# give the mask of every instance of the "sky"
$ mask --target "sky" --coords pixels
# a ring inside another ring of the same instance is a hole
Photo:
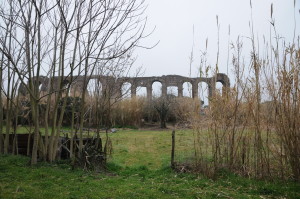
[[[218,15],[219,27],[219,47],[220,51],[219,64],[219,72],[226,73],[231,77],[231,68],[227,68],[228,46],[228,42],[235,42],[238,36],[243,40],[245,51],[245,59],[250,55],[247,51],[247,47],[250,47],[248,38],[250,34],[249,22],[251,18],[250,0],[167,0],[145,0],[148,6],[145,14],[147,17],[147,31],[149,32],[155,27],[154,33],[140,43],[145,46],[151,46],[158,42],[157,46],[149,50],[140,48],[136,50],[137,59],[135,66],[142,66],[144,71],[144,76],[179,75],[186,76],[190,76],[190,57],[193,48],[193,61],[191,65],[191,76],[195,78],[198,74],[201,54],[205,49],[207,39],[208,40],[207,59],[210,65],[215,66],[218,46],[217,44],[218,40],[216,17]],[[285,38],[289,42],[293,40],[294,28],[299,35],[300,31],[300,0],[296,0],[296,5],[294,10],[294,0],[252,0],[252,6],[254,30],[254,34],[260,38],[270,36],[271,5],[273,2],[273,16],[278,34]],[[230,37],[227,33],[230,25]],[[294,12],[296,17],[296,22],[294,19]]]

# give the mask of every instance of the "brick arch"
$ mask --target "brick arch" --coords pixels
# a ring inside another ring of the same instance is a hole
[[[162,95],[167,95],[167,86],[174,86],[178,87],[178,96],[181,97],[182,87],[183,83],[188,82],[192,83],[192,90],[193,98],[198,97],[198,85],[200,82],[204,82],[208,84],[209,90],[209,97],[213,96],[215,92],[215,86],[216,82],[222,82],[223,88],[228,89],[230,86],[230,81],[227,75],[223,73],[219,73],[214,76],[209,78],[198,77],[194,78],[186,77],[178,75],[166,75],[162,76],[142,77],[125,77],[117,78],[110,76],[93,75],[89,78],[94,79],[98,79],[101,83],[103,90],[103,92],[107,92],[108,89],[111,95],[116,98],[121,96],[121,88],[124,82],[127,82],[131,84],[131,92],[132,96],[136,96],[136,87],[147,87],[147,97],[152,100],[152,84],[157,81],[162,84]],[[72,86],[75,89],[82,88],[83,84],[84,76],[74,76],[74,82],[72,82]],[[50,79],[47,77],[42,77],[38,78],[42,85],[42,90],[46,91],[48,88]],[[19,90],[21,94],[26,95],[26,87],[21,84]],[[58,77],[54,77],[53,83],[57,84]],[[58,85],[54,85],[54,88],[58,88]],[[71,77],[66,77],[63,79],[68,79]]]

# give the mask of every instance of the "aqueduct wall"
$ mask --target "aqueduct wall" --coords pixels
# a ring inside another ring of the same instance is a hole
[[[216,76],[208,78],[200,77],[192,78],[176,75],[157,76],[147,77],[126,77],[116,78],[109,76],[94,75],[88,78],[91,80],[93,79],[100,82],[102,87],[102,94],[104,95],[109,93],[109,96],[119,97],[122,96],[122,86],[126,83],[131,83],[131,97],[136,96],[136,92],[138,87],[146,87],[147,93],[147,98],[152,99],[152,84],[155,82],[160,82],[162,85],[162,96],[167,96],[167,87],[174,86],[178,88],[178,97],[183,97],[183,84],[187,82],[192,85],[192,98],[198,97],[198,86],[200,82],[205,82],[208,86],[208,96],[211,97],[214,95],[216,87],[216,82],[220,82],[223,86],[223,90],[230,87],[230,81],[227,75],[219,72]],[[81,93],[84,86],[85,79],[84,76],[77,76],[72,78],[72,83],[70,77],[63,77],[63,86],[66,86],[71,83],[71,89],[70,95],[73,96],[73,93]],[[47,92],[50,86],[50,78],[43,76],[39,78],[40,90],[42,92]],[[59,89],[59,77],[54,77],[52,83],[54,90]],[[24,95],[26,95],[26,87],[21,85],[19,91]]]

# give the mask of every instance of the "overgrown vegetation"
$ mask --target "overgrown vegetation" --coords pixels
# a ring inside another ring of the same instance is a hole
[[[99,1],[90,2],[78,1],[60,1],[55,4],[36,3],[32,1],[4,1],[8,4],[0,6],[0,19],[3,24],[0,41],[1,62],[0,73],[1,90],[0,105],[0,153],[15,153],[16,137],[10,143],[10,134],[17,135],[18,125],[26,125],[28,132],[33,135],[31,154],[31,165],[37,164],[38,159],[50,162],[56,162],[62,129],[64,125],[70,126],[68,134],[70,138],[66,147],[73,166],[78,165],[89,170],[100,170],[94,167],[106,168],[108,154],[114,150],[113,158],[123,155],[113,163],[123,166],[130,162],[133,153],[143,161],[153,154],[169,149],[167,142],[154,152],[149,140],[142,142],[134,137],[125,141],[107,133],[111,127],[144,127],[142,125],[160,122],[160,128],[166,128],[169,121],[175,130],[181,127],[193,129],[190,137],[180,137],[188,142],[188,149],[180,155],[180,142],[176,146],[176,170],[182,172],[194,171],[211,178],[217,177],[223,172],[263,180],[291,180],[300,181],[300,82],[300,36],[295,34],[293,41],[288,44],[277,34],[273,16],[273,8],[271,4],[270,40],[263,39],[262,45],[254,34],[254,23],[250,23],[251,36],[247,39],[251,47],[249,64],[243,58],[243,40],[239,37],[231,45],[234,86],[212,93],[209,98],[209,107],[204,109],[201,99],[181,97],[175,98],[171,95],[148,99],[136,97],[121,100],[123,96],[115,94],[116,86],[114,80],[126,76],[133,63],[132,52],[144,34],[145,21],[139,19],[143,14],[143,1],[113,1],[106,5]],[[215,69],[206,63],[205,52],[200,63],[200,77],[206,77],[209,73],[214,77],[219,71],[218,56]],[[109,88],[100,88],[100,79],[92,92],[88,92],[88,84],[94,74],[111,83]],[[167,152],[161,165],[155,157],[148,167],[170,164]],[[137,152],[126,145],[134,140],[135,145],[145,145]],[[91,142],[85,140],[85,128],[95,136]],[[46,81],[44,75],[50,77],[47,88],[40,88],[41,81]],[[133,35],[126,39],[120,37],[130,30],[134,30]],[[7,160],[2,169],[12,164],[10,156],[2,156]],[[82,81],[81,88],[76,90],[78,81]],[[149,136],[151,140],[159,142],[162,140]],[[115,139],[116,148],[112,146],[111,138]],[[22,31],[24,37],[19,38],[18,31]],[[105,136],[100,136],[100,131],[105,131]],[[120,170],[125,173],[131,169]],[[166,175],[175,175],[168,171]],[[41,31],[46,27],[46,32]],[[217,25],[219,30],[218,16]],[[218,82],[214,81],[213,86]]]
[[[287,179],[300,180],[300,140],[299,93],[300,47],[300,36],[294,37],[293,43],[286,44],[277,33],[272,16],[273,8],[271,4],[271,32],[270,41],[264,40],[263,46],[258,43],[253,32],[253,22],[250,23],[251,36],[249,39],[251,47],[251,59],[248,65],[242,57],[243,42],[239,37],[236,42],[231,44],[233,56],[232,63],[235,80],[235,85],[229,90],[223,89],[222,93],[218,92],[210,99],[210,105],[207,116],[207,120],[203,121],[203,117],[196,112],[190,112],[189,118],[193,125],[195,140],[195,159],[190,166],[200,172],[212,177],[221,170],[225,169],[240,175],[262,179]],[[202,62],[200,74],[205,74],[211,67]],[[218,61],[214,70],[218,71]],[[203,132],[208,132],[206,137]]]
[[[91,113],[88,99],[89,93],[87,88],[92,75],[102,76],[101,80],[111,82],[110,78],[115,78],[127,76],[135,59],[132,55],[133,50],[140,45],[139,41],[146,37],[144,33],[146,22],[144,18],[144,1],[135,0],[123,1],[114,0],[108,1],[85,1],[81,0],[51,1],[29,1],[5,0],[0,3],[0,21],[1,25],[0,38],[0,85],[1,89],[0,104],[0,153],[10,154],[10,132],[16,134],[19,116],[22,115],[22,121],[30,126],[29,133],[33,133],[31,156],[31,165],[37,164],[38,158],[51,162],[58,160],[57,154],[62,126],[68,122],[71,127],[71,133],[69,153],[72,159],[82,159],[86,157],[83,136],[84,128]],[[104,88],[105,92],[101,97],[101,104],[96,104],[96,125],[102,118],[106,129],[111,128],[111,121],[110,117],[112,102],[112,98],[115,94],[111,88]],[[41,128],[45,128],[45,136],[41,137]],[[97,125],[97,132],[98,136],[100,125]],[[26,106],[20,102],[27,102]],[[81,86],[76,85],[81,81]],[[107,144],[103,144],[104,150]],[[6,132],[2,131],[4,126]],[[70,95],[76,98],[71,99]]]
[[[300,194],[299,192],[300,188],[298,183],[288,182],[270,182],[253,180],[237,176],[224,171],[219,171],[217,179],[213,180],[200,175],[185,173],[176,173],[170,169],[167,164],[170,152],[170,147],[164,144],[169,144],[170,136],[170,131],[158,132],[125,131],[110,135],[115,145],[113,158],[107,166],[108,170],[106,173],[85,172],[80,169],[73,170],[68,162],[62,161],[56,162],[52,164],[40,162],[34,167],[29,166],[30,159],[22,156],[0,155],[0,196],[4,198],[134,198],[214,198],[218,197],[245,198],[299,198]],[[186,151],[192,141],[191,132],[183,132],[178,132],[177,141],[183,144],[178,149],[178,153]],[[156,164],[157,160],[166,163],[160,164]],[[148,156],[142,153],[144,150]],[[144,164],[153,162],[154,164]]]

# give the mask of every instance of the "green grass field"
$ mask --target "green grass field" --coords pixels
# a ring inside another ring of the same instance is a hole
[[[208,179],[201,175],[182,173],[176,173],[169,169],[170,161],[171,139],[171,130],[167,131],[149,131],[127,130],[109,134],[113,143],[113,153],[108,165],[109,172],[103,173],[86,172],[79,169],[72,170],[66,161],[60,161],[55,164],[41,163],[33,167],[29,167],[29,158],[18,156],[0,156],[0,198],[115,198],[296,198],[300,198],[300,184],[289,182],[268,182],[248,179],[231,174],[223,173],[215,180]],[[176,159],[185,160],[193,151],[193,135],[191,131],[187,130],[180,130],[176,132]]]
[[[129,130],[121,131],[117,133],[109,135],[112,140],[113,144],[113,152],[112,157],[110,161],[123,167],[140,166],[145,166],[150,169],[153,170],[161,169],[162,167],[166,167],[170,165],[171,147],[171,130],[157,131],[149,131]],[[194,143],[193,134],[191,130],[180,130],[176,132],[176,159],[182,160],[193,153],[193,149]]]

